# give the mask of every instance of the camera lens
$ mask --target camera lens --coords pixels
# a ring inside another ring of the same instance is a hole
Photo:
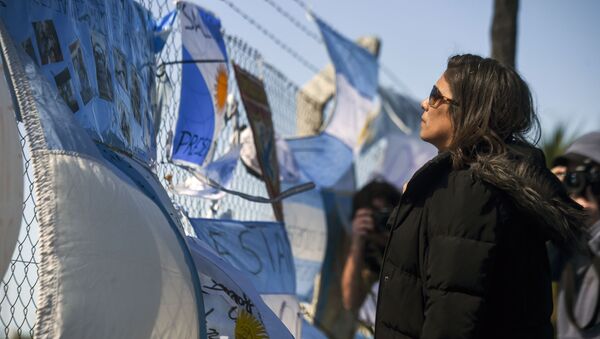
[[[585,187],[585,173],[579,172],[567,172],[564,179],[564,184],[565,188],[569,194],[579,194]]]

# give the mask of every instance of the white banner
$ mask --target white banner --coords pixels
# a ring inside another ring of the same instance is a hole
[[[17,241],[21,223],[23,195],[23,177],[22,156],[12,100],[5,77],[4,66],[0,57],[0,277],[3,277],[8,266]]]
[[[189,219],[197,236],[209,246],[224,260],[239,270],[248,274],[249,279],[253,282],[256,289],[262,294],[295,294],[295,270],[290,245],[283,225],[275,222],[243,222],[231,220],[199,219]]]

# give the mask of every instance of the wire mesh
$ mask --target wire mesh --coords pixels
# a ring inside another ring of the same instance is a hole
[[[37,251],[39,226],[37,220],[36,205],[33,187],[33,177],[27,136],[22,125],[18,123],[23,156],[23,172],[24,195],[22,225],[17,245],[8,269],[0,285],[0,338],[33,338],[36,318],[36,310],[39,255]],[[220,200],[214,201],[178,195],[168,190],[168,181],[164,178],[169,174],[174,182],[183,182],[190,174],[167,161],[168,147],[167,142],[169,130],[173,132],[177,116],[181,77],[181,64],[170,64],[158,72],[159,91],[165,101],[155,109],[161,109],[161,123],[157,136],[157,156],[154,170],[174,203],[191,217],[226,217],[241,220],[274,220],[273,210],[269,204],[254,203],[232,195],[227,195]],[[295,83],[261,57],[260,53],[236,36],[224,33],[225,40],[230,60],[263,80],[273,115],[273,122],[276,133],[283,137],[296,137],[298,117],[314,112],[310,103],[320,107],[318,103],[301,91]],[[229,86],[231,93],[238,104],[238,117],[228,121],[218,140],[215,158],[226,153],[232,143],[234,132],[241,126],[249,124],[236,86],[234,74],[230,71]],[[239,164],[236,169],[231,189],[254,195],[268,196],[264,182],[251,175]],[[374,147],[372,151],[358,159],[356,168],[358,185],[366,182],[371,169],[381,155],[381,148]],[[174,30],[161,53],[157,57],[157,64],[178,59],[181,53],[180,36],[176,22]],[[150,10],[156,19],[175,9],[175,4],[168,0],[138,0],[142,5]],[[298,108],[297,103],[299,96],[305,104]]]
[[[37,306],[39,255],[37,251],[39,226],[37,220],[36,205],[33,187],[33,175],[29,152],[28,139],[21,123],[19,126],[24,163],[23,183],[24,191],[22,226],[17,245],[8,269],[0,285],[0,337],[9,338],[28,338],[34,336]],[[230,60],[263,80],[272,112],[276,133],[284,137],[296,136],[296,116],[304,112],[297,112],[296,104],[297,96],[303,96],[309,103],[311,99],[301,92],[298,86],[291,81],[282,73],[264,61],[258,52],[234,35],[224,34]],[[162,110],[161,125],[157,135],[157,158],[154,169],[164,187],[169,187],[165,176],[172,175],[174,183],[183,181],[190,175],[183,170],[169,163],[167,159],[168,148],[167,141],[168,132],[174,130],[177,114],[181,76],[181,65],[174,64],[165,66],[164,72],[159,71],[158,81],[164,92],[165,101],[156,108]],[[274,220],[273,210],[269,204],[254,203],[229,194],[215,202],[208,200],[178,195],[168,191],[173,202],[191,217],[228,217],[240,220]],[[230,72],[229,87],[238,104],[239,112],[238,119],[229,119],[219,138],[215,157],[224,154],[232,143],[232,138],[236,129],[248,123],[232,71]],[[249,174],[242,165],[237,166],[231,189],[254,195],[267,196],[267,192],[264,182]],[[176,23],[174,29],[161,53],[157,57],[157,64],[167,61],[177,60],[181,53],[180,35]],[[168,0],[138,0],[142,5],[150,10],[156,19],[175,9],[175,4]]]
[[[12,259],[0,286],[1,290],[0,299],[0,323],[2,327],[4,338],[26,338],[33,337],[33,331],[35,320],[37,293],[36,287],[38,279],[38,257],[36,253],[38,240],[38,225],[35,198],[33,188],[33,174],[30,160],[29,143],[22,124],[20,122],[18,126],[22,150],[24,171],[23,176],[24,193],[21,229]]]

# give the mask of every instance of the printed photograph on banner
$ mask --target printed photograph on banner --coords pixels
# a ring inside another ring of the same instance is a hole
[[[127,146],[131,144],[131,132],[130,125],[128,119],[128,110],[125,104],[120,100],[121,99],[117,100],[117,107],[119,112],[120,120],[120,126],[122,135]]]
[[[64,101],[69,107],[73,113],[78,112],[79,108],[77,101],[74,94],[73,87],[71,81],[71,76],[68,67],[57,74],[54,78],[59,94],[63,99]]]
[[[113,101],[113,86],[111,74],[110,74],[108,65],[109,61],[108,58],[105,37],[96,32],[92,32],[91,36],[94,58],[96,69],[96,76],[99,93],[99,97],[108,101]]]
[[[24,50],[31,58],[38,66],[39,64],[39,62],[35,54],[34,48],[33,46],[32,39],[30,38],[28,38],[21,43],[23,44],[21,44]]]
[[[40,56],[41,64],[43,65],[63,61],[63,57],[58,37],[53,20],[46,20],[44,21],[33,22],[33,26]]]
[[[141,89],[139,76],[135,70],[135,69],[132,65],[130,74],[131,80],[131,90],[130,94],[131,100],[131,105],[133,112],[134,117],[137,122],[141,125]]]
[[[263,82],[234,63],[235,74],[239,89],[241,98],[247,114],[253,134],[257,155],[267,189],[270,197],[276,197],[280,193],[279,170],[275,144],[274,131],[271,112]],[[283,215],[281,203],[275,203],[273,206],[277,220],[283,221]]]
[[[127,66],[126,62],[125,57],[122,52],[117,49],[118,48],[113,48],[114,62],[114,73],[117,80],[121,87],[127,92],[129,91],[127,71]]]
[[[69,46],[73,67],[79,81],[80,90],[80,94],[83,104],[85,105],[92,99],[94,92],[91,86],[89,76],[85,64],[85,58],[84,60],[82,49],[80,45],[80,41],[76,40]]]

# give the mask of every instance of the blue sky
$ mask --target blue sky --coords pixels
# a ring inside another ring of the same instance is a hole
[[[493,6],[493,0],[419,1],[395,0],[345,0],[329,1],[305,0],[314,12],[343,34],[352,39],[362,35],[378,35],[383,41],[380,60],[397,75],[403,85],[399,90],[420,99],[427,95],[432,85],[443,71],[448,57],[456,53],[471,53],[490,56],[490,30]],[[534,95],[544,134],[548,133],[560,122],[566,123],[570,132],[577,135],[592,130],[600,130],[600,104],[593,100],[600,97],[600,24],[596,21],[600,10],[600,0],[521,0],[519,12],[517,56],[517,68],[528,82]],[[264,58],[300,85],[313,74],[220,0],[193,0],[218,14],[227,33],[239,36],[261,52]],[[234,4],[315,65],[321,66],[329,62],[325,48],[306,35],[280,14],[264,0],[234,1]],[[316,25],[307,19],[303,9],[294,0],[272,0],[315,33]],[[381,84],[389,84],[390,80],[380,72]]]

